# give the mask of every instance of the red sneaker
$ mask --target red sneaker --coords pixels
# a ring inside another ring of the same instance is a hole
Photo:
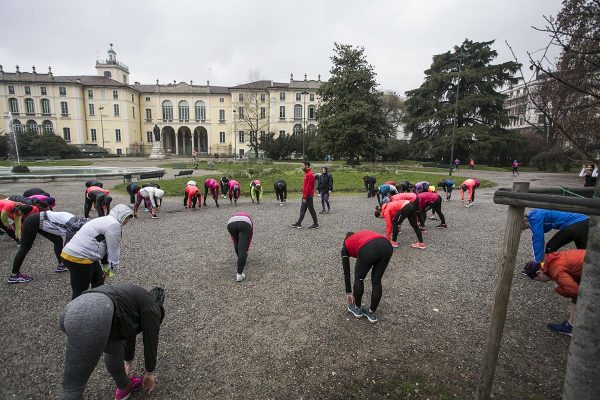
[[[422,242],[416,242],[416,243],[409,245],[413,248],[421,249],[425,249],[426,247],[424,243]]]

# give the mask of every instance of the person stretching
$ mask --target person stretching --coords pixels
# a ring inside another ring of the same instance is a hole
[[[399,231],[399,227],[402,223],[404,219],[407,219],[412,227],[419,241],[411,245],[412,248],[425,249],[422,234],[417,223],[417,215],[418,211],[414,204],[407,200],[400,200],[394,202],[388,203],[381,206],[377,206],[375,212],[375,217],[378,218],[384,219],[386,226],[386,236],[387,240],[390,240],[390,234],[392,235],[390,243],[394,248],[398,247],[397,238]]]
[[[50,197],[51,196],[49,193],[42,189],[38,188],[33,188],[26,190],[23,194],[23,196],[28,197],[39,194],[42,195]]]
[[[518,177],[519,173],[518,169],[519,167],[519,162],[516,160],[514,160],[512,164],[512,175],[515,176],[515,173]]]
[[[442,188],[446,195],[446,197],[444,201],[448,201],[450,200],[455,183],[453,180],[449,179],[443,179],[442,181],[438,182],[437,186]]]
[[[329,174],[327,166],[322,168],[322,173],[319,177],[317,185],[317,189],[321,197],[322,209],[320,212],[320,214],[330,213],[330,209],[329,198],[330,194],[333,190],[333,178],[331,174]],[[325,208],[327,205],[327,211]]]
[[[103,183],[95,179],[91,179],[85,182],[86,189],[93,186],[96,186],[102,188],[103,188]]]
[[[480,186],[480,182],[475,179],[467,179],[461,184],[461,188],[460,192],[461,202],[465,203],[464,202],[464,192],[466,191],[468,192],[466,208],[471,206],[474,205],[475,195],[475,190]]]
[[[403,193],[408,192],[412,192],[412,186],[409,181],[402,181],[396,185],[398,192]]]
[[[8,279],[8,283],[16,283],[27,282],[32,280],[31,276],[20,272],[23,261],[32,247],[38,233],[53,243],[55,256],[58,264],[54,271],[58,273],[69,271],[64,265],[60,256],[63,249],[63,242],[67,237],[69,232],[76,232],[88,219],[76,217],[72,213],[64,212],[42,211],[30,215],[24,219],[21,235],[21,244],[13,262],[12,272]],[[68,239],[72,238],[72,234]]]
[[[376,191],[375,187],[376,179],[374,176],[365,176],[363,177],[363,181],[366,191],[367,189],[367,198],[373,197],[376,195]]]
[[[126,188],[127,191],[130,197],[130,206],[133,207],[135,203],[137,194],[141,188],[137,183],[129,183]]]
[[[106,216],[110,211],[110,205],[112,201],[112,197],[109,195],[109,191],[97,186],[91,186],[86,189],[85,197],[84,210],[84,217],[88,218],[93,205],[96,209],[99,217]]]
[[[438,193],[428,192],[422,192],[417,195],[419,200],[419,210],[421,215],[420,222],[421,230],[425,230],[425,223],[427,211],[431,209],[434,213],[438,215],[440,219],[440,224],[435,227],[444,229],[447,228],[444,215],[441,210],[442,201],[442,197]]]
[[[237,200],[239,199],[240,195],[240,185],[238,181],[233,179],[230,179],[228,183],[229,188],[228,191],[228,196],[230,201],[230,205],[232,203],[237,206]]]
[[[390,196],[398,193],[398,191],[396,187],[388,184],[383,183],[385,184],[380,185],[376,192],[377,194],[377,198],[379,206],[380,205],[387,201],[383,200],[387,197],[389,198]]]
[[[250,191],[252,203],[256,200],[257,204],[259,204],[263,194],[263,189],[260,180],[253,180],[250,184]]]
[[[56,205],[56,200],[54,197],[42,195],[33,195],[28,197],[28,198],[37,202],[38,203],[33,205],[43,204],[42,205],[45,203],[48,206],[45,208],[53,210]]]
[[[300,229],[303,220],[307,210],[309,211],[313,220],[313,224],[308,229],[317,229],[319,226],[316,213],[314,208],[313,201],[315,185],[315,178],[311,168],[310,167],[310,162],[304,161],[302,165],[302,169],[304,173],[302,192],[302,198],[300,214],[297,222],[291,225],[292,227]]]
[[[221,190],[222,196],[225,199],[227,197],[227,193],[229,188],[228,184],[229,180],[226,176],[223,176],[220,180],[219,182]]]
[[[133,215],[134,218],[137,218],[137,212],[140,204],[143,200],[145,207],[149,210],[152,219],[158,218],[157,212],[159,212],[163,196],[164,198],[164,192],[162,189],[158,189],[152,186],[142,187],[138,192],[136,196],[136,202],[134,206]]]
[[[160,327],[164,318],[164,289],[156,287],[148,291],[136,285],[130,284],[118,283],[88,290],[67,305],[59,318],[60,329],[67,335],[66,355],[60,400],[78,400],[83,398],[87,383],[99,360],[103,356],[105,366],[117,386],[113,399],[120,400],[128,399],[132,393],[145,387],[149,395],[153,392],[155,385],[154,371],[156,366]],[[136,338],[139,333],[143,333],[143,345],[145,372],[143,376],[129,376],[135,354]]]
[[[548,328],[557,333],[572,336],[573,327],[575,323],[576,315],[576,304],[585,256],[587,250],[576,249],[546,254],[545,261],[541,263],[535,261],[527,263],[523,271],[528,277],[534,280],[543,282],[552,281],[556,283],[555,291],[562,296],[571,299],[569,310],[569,318],[561,323],[553,323],[547,324]]]
[[[347,232],[341,251],[345,286],[348,305],[347,310],[358,319],[366,316],[370,323],[377,323],[376,311],[382,296],[382,278],[392,256],[393,248],[389,241],[383,236],[375,232],[367,230],[356,232]],[[372,268],[371,277],[372,289],[370,306],[361,308],[362,298],[364,291],[364,279]],[[350,257],[356,258],[354,286],[351,286]]]
[[[202,198],[201,191],[197,187],[194,181],[194,184],[190,184],[191,180],[186,186],[184,192],[184,207],[190,209],[196,209],[196,204],[198,201],[198,208],[200,209],[202,205]]]
[[[22,224],[22,220],[25,216],[36,212],[37,207],[14,202],[9,200],[0,200],[0,228],[12,239],[20,245],[21,232]],[[13,224],[9,223],[9,219],[13,220]]]
[[[283,206],[283,203],[286,202],[287,196],[287,186],[285,181],[280,179],[279,179],[274,182],[274,188],[276,195],[277,199],[279,202],[280,206]]]
[[[421,182],[416,183],[413,188],[413,192],[416,194],[418,194],[422,192],[427,192],[429,188],[429,182],[425,181],[421,181]]]
[[[410,192],[401,192],[390,197],[390,202],[392,202],[406,200],[410,201],[415,207],[415,210],[420,210],[419,203],[419,198],[416,193]],[[421,216],[419,212],[416,213],[418,223],[422,222],[421,221]],[[399,229],[401,228],[401,224],[399,224]]]
[[[28,197],[17,195],[12,195],[7,198],[14,202],[28,205],[35,206],[40,210],[45,210],[50,209],[50,205],[45,201],[39,200],[36,196]],[[55,199],[51,197],[42,196],[40,195],[41,198],[50,199],[51,203],[55,204]]]
[[[109,215],[91,220],[85,224],[80,229],[64,247],[61,255],[64,265],[69,270],[72,293],[73,300],[90,287],[94,288],[104,284],[105,274],[110,276],[118,271],[120,262],[122,228],[134,216],[130,208],[120,203],[112,209]],[[107,266],[103,269],[100,265],[100,261]]]
[[[541,209],[533,209],[522,219],[522,230],[531,229],[532,235],[532,244],[534,256],[534,261],[539,262],[543,261],[544,253],[549,253],[554,252],[571,242],[575,243],[577,249],[586,249],[589,229],[589,217],[585,215],[576,213]],[[545,233],[554,229],[560,230],[545,244]]]
[[[239,212],[234,214],[228,221],[227,225],[227,229],[230,235],[234,245],[234,249],[237,257],[237,273],[235,278],[237,282],[242,282],[246,277],[244,270],[247,258],[247,254],[252,242],[253,234],[253,221],[250,214],[243,212]]]
[[[217,208],[218,206],[219,208],[218,200],[219,196],[219,192],[220,186],[218,181],[214,179],[210,178],[205,180],[204,187],[204,206],[207,206],[207,195],[210,189],[210,191],[211,195],[215,202]]]

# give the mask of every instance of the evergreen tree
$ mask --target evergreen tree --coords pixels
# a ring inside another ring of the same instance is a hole
[[[510,157],[514,157],[521,141],[517,135],[501,127],[509,123],[509,117],[503,107],[504,96],[496,90],[509,83],[516,83],[517,79],[512,77],[519,67],[514,61],[500,64],[490,64],[497,56],[497,52],[491,48],[493,41],[485,42],[474,42],[466,39],[460,46],[455,46],[453,50],[434,56],[431,66],[425,73],[425,81],[420,88],[407,92],[404,121],[407,131],[413,133],[412,140],[430,149],[430,155],[449,161],[451,138],[453,128],[457,85],[459,85],[456,124],[455,157],[462,158],[472,157],[482,161],[503,162]],[[497,146],[499,142],[504,144],[500,150]]]
[[[377,89],[373,67],[367,63],[363,48],[334,43],[334,54],[331,58],[333,65],[330,71],[332,77],[320,87],[318,94],[323,102],[317,113],[319,141],[325,154],[333,154],[336,158],[347,159],[353,159],[358,156],[370,158],[379,150],[376,145],[377,139],[389,137],[392,131],[392,127],[382,109],[381,94]]]

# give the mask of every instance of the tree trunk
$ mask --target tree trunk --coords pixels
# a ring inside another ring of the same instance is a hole
[[[568,360],[563,393],[563,400],[576,400],[597,399],[600,394],[600,217],[594,215],[590,220],[590,226],[586,256],[582,274],[577,307],[577,316],[573,336],[570,343]],[[600,178],[595,189],[595,198],[600,198]]]

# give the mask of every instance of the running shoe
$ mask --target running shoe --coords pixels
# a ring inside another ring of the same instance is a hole
[[[280,202],[279,205],[282,206],[283,206],[283,203]]]
[[[426,228],[424,226],[420,226],[419,228],[421,232],[427,232]]]
[[[547,325],[549,329],[556,333],[565,335],[569,336],[573,336],[572,335],[573,326],[566,320],[561,323],[549,324],[547,324]]]
[[[363,307],[362,310],[363,313],[366,317],[370,323],[376,323],[378,320],[377,316],[375,312],[371,313],[369,311],[367,307]]]
[[[432,220],[438,220],[438,217],[434,215],[431,215],[429,218]]]
[[[19,283],[23,283],[32,281],[33,278],[27,274],[23,273],[20,273],[15,276],[12,276],[12,275],[8,277],[7,282],[10,284]]]
[[[245,280],[246,276],[243,272],[242,274],[237,274],[236,277],[236,282],[243,282],[241,281]]]
[[[417,242],[410,245],[413,248],[421,249],[425,249],[426,247],[424,243],[422,242]]]
[[[398,248],[399,246],[398,242],[394,241],[391,241],[391,244],[393,248]]]
[[[326,212],[324,209],[320,211],[319,214],[325,214]]]
[[[152,214],[151,219],[158,219],[158,216],[157,215],[153,215]]]
[[[441,225],[436,226],[436,228],[443,229],[447,229],[447,225],[445,224],[439,224]]]
[[[361,308],[353,304],[349,304],[347,307],[347,311],[355,317],[357,318],[361,318],[364,316],[363,311]]]
[[[55,272],[58,273],[65,272],[69,271],[67,267],[66,268],[63,264],[59,264],[55,269]]]
[[[301,224],[299,223],[295,223],[291,225],[294,229],[295,228],[301,229]]]
[[[141,389],[143,381],[141,377],[135,376],[130,379],[129,386],[125,389],[116,389],[115,394],[115,400],[125,400],[129,398],[132,393]]]
[[[317,224],[311,224],[313,225],[309,226],[309,229],[318,229],[319,227],[319,225]]]

